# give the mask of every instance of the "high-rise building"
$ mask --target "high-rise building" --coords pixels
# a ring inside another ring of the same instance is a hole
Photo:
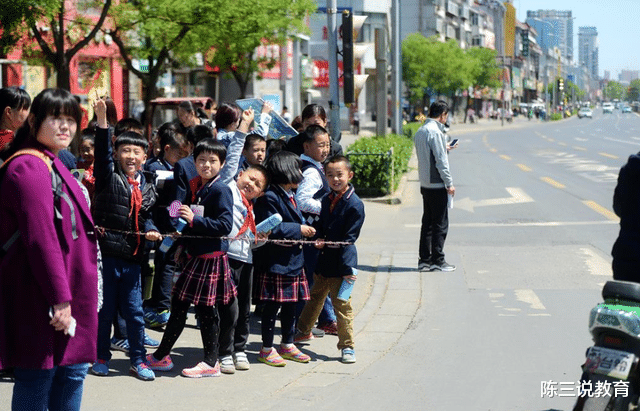
[[[526,23],[535,28],[538,33],[547,40],[540,43],[545,51],[556,46],[559,48],[562,56],[569,61],[573,61],[574,54],[573,49],[573,22],[572,11],[545,10],[529,11],[527,13],[527,18]]]
[[[621,70],[618,77],[619,78],[619,82],[624,85],[629,85],[632,81],[637,79],[640,78],[640,71],[636,70]]]
[[[591,78],[595,79],[599,78],[598,52],[599,52],[597,39],[598,33],[596,27],[579,27],[578,33],[579,53],[579,66],[583,66],[586,67]]]

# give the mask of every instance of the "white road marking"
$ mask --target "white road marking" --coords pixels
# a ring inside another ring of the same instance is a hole
[[[579,248],[585,258],[585,262],[589,271],[590,275],[605,276],[612,277],[612,268],[610,263],[605,259],[596,253],[592,250],[588,248]]]
[[[546,309],[533,290],[529,289],[521,289],[519,290],[514,290],[518,300],[523,302],[529,304],[532,309],[540,310],[544,310]]]
[[[520,188],[506,187],[506,191],[510,194],[511,197],[481,200],[471,200],[470,198],[466,197],[460,200],[454,202],[454,208],[461,209],[470,212],[474,212],[474,207],[491,206],[499,205],[518,204],[531,202],[535,201]]]

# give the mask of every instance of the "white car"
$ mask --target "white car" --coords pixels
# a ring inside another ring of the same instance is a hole
[[[603,103],[602,108],[603,109],[603,113],[613,113],[614,107],[612,103]]]
[[[624,107],[623,105],[621,112],[624,113],[631,113],[632,111],[630,106],[625,105]]]
[[[579,119],[583,118],[584,117],[592,118],[593,112],[590,107],[584,107],[579,110],[577,115]]]

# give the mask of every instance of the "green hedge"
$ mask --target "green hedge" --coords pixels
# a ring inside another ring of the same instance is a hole
[[[552,113],[550,116],[550,120],[553,121],[562,120],[563,118],[563,114],[561,113]]]
[[[405,136],[393,135],[361,138],[347,148],[347,155],[351,162],[354,173],[352,183],[359,195],[370,196],[389,194],[397,188],[403,174],[408,171],[408,163],[412,153],[413,141]],[[391,173],[390,158],[387,154],[393,146],[393,181],[391,181]]]
[[[408,123],[404,125],[403,126],[403,135],[404,135],[409,138],[413,138],[413,137],[417,131],[424,123],[425,122],[411,122],[413,123]]]

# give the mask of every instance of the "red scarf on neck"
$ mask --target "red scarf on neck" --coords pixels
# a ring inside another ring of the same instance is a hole
[[[247,200],[243,192],[239,189],[242,201],[247,210],[247,213],[243,224],[235,238],[239,237],[248,229],[253,233],[257,242],[257,237],[256,226],[254,217],[253,212],[253,204]]]
[[[142,204],[142,195],[141,191],[139,187],[139,182],[131,177],[127,176],[128,183],[132,186],[131,203],[131,207],[129,217],[133,215],[134,221],[134,228],[136,233],[140,232],[139,231],[139,214]],[[140,235],[137,235],[137,243],[134,254],[135,256],[138,252],[140,244]]]

